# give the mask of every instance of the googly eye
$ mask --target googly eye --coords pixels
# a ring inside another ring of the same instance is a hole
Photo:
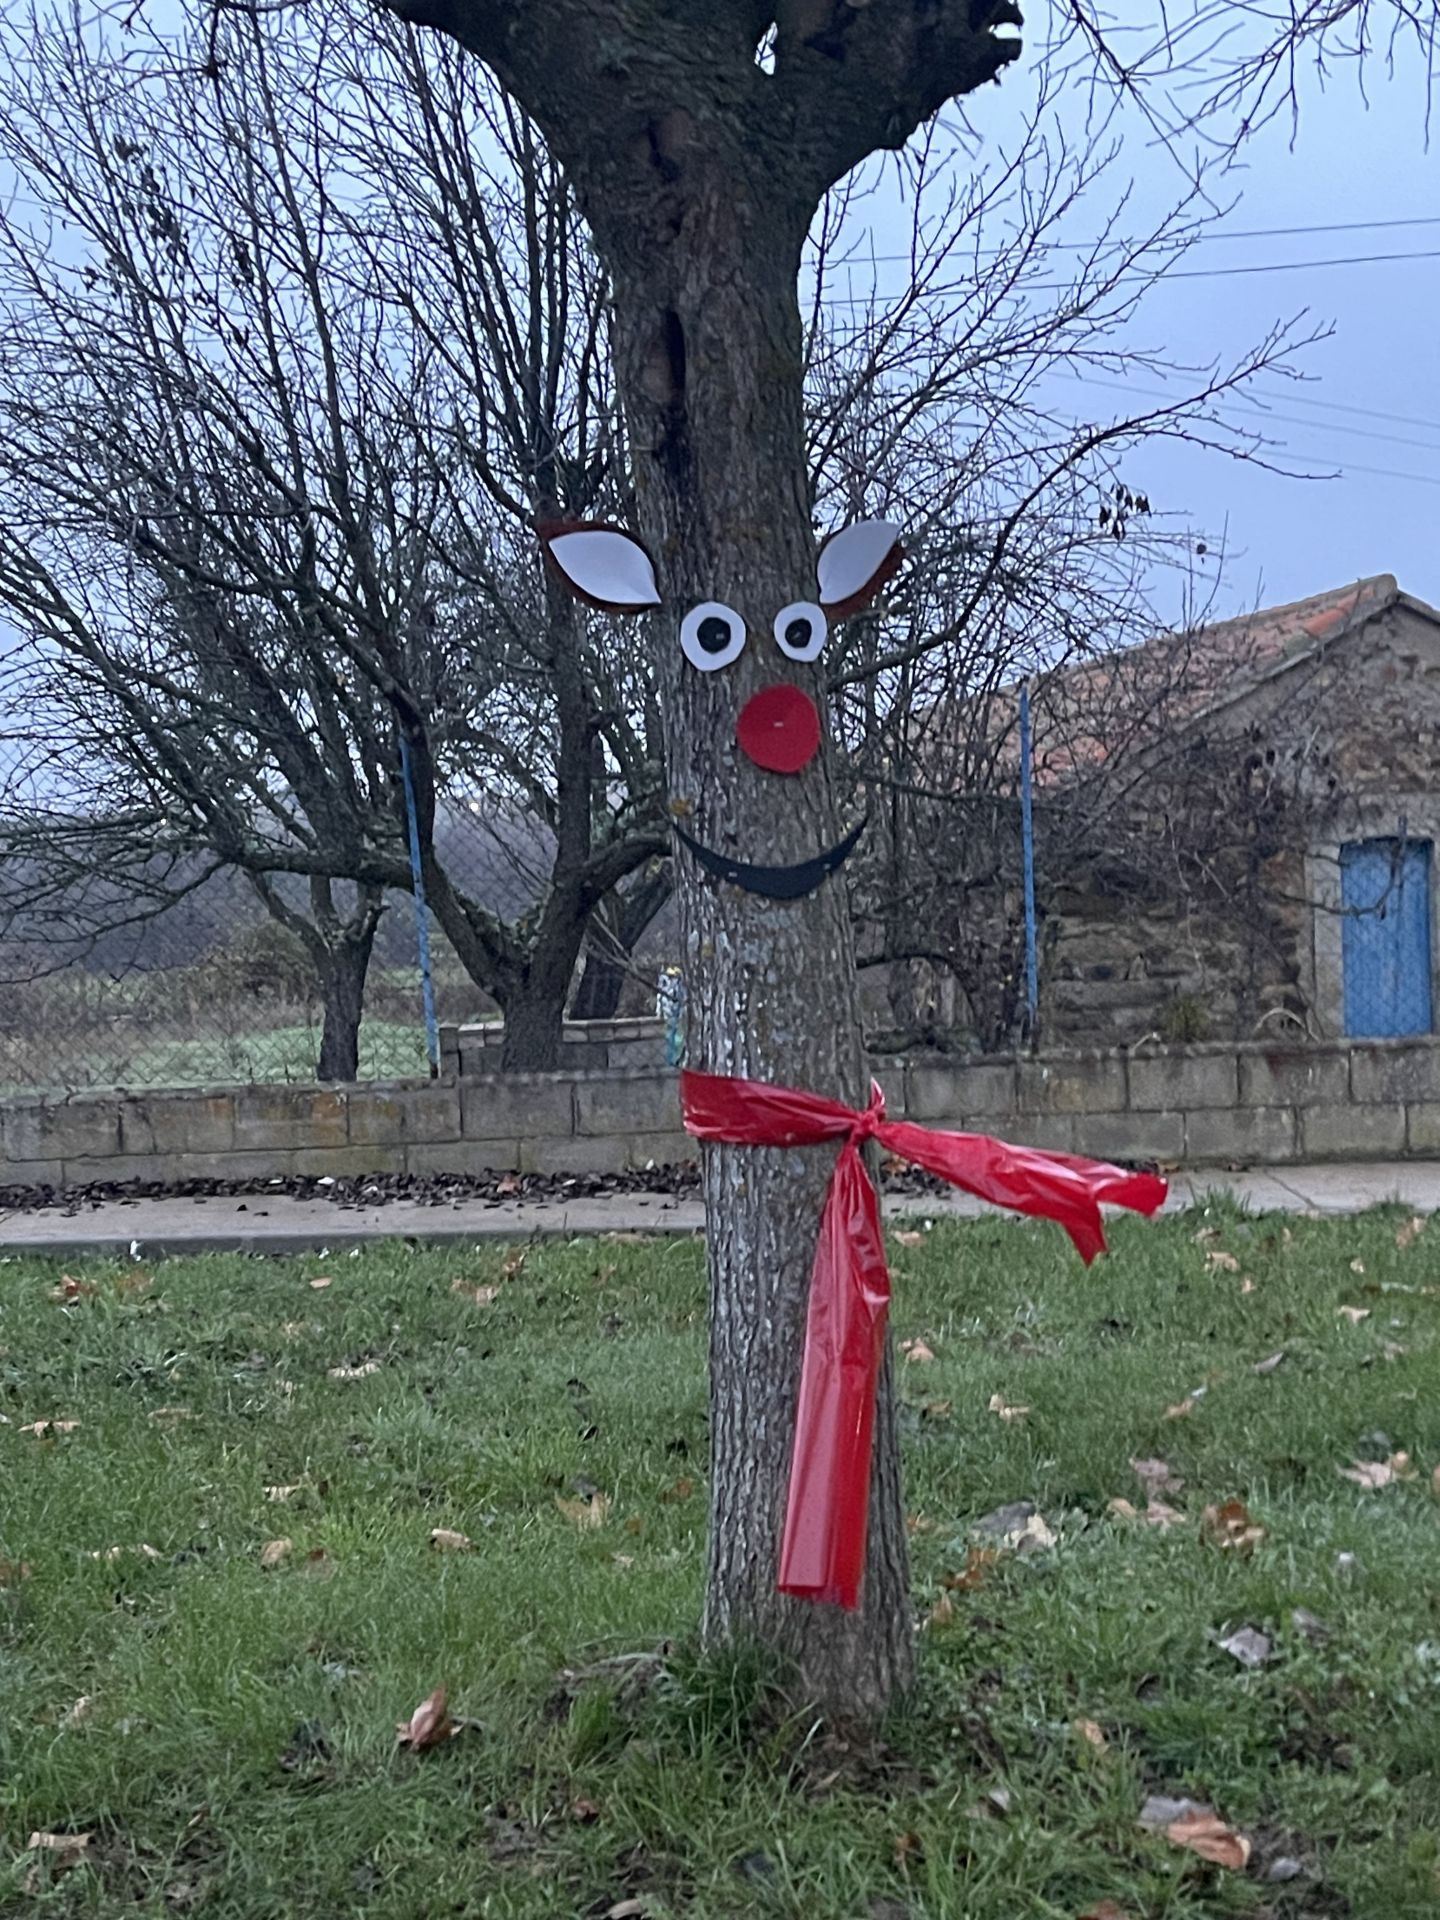
[[[740,615],[722,603],[704,602],[691,609],[683,618],[680,629],[680,639],[683,652],[690,663],[702,672],[712,672],[727,667],[740,657],[746,643],[746,627]]]
[[[776,643],[786,656],[798,662],[811,662],[817,659],[824,647],[828,632],[827,620],[821,608],[816,603],[800,602],[785,607],[775,618],[773,630]]]

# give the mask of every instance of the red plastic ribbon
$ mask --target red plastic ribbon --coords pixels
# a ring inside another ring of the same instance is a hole
[[[770,1084],[684,1070],[680,1078],[684,1125],[697,1138],[740,1145],[807,1146],[839,1139],[842,1144],[826,1197],[813,1271],[778,1585],[788,1593],[853,1609],[858,1603],[865,1559],[874,1410],[890,1292],[878,1199],[859,1150],[868,1139],[989,1203],[1061,1223],[1087,1265],[1106,1245],[1100,1205],[1113,1204],[1151,1215],[1162,1205],[1168,1188],[1161,1178],[1086,1159],[1014,1146],[987,1136],[935,1131],[886,1119],[883,1092],[874,1084],[869,1108],[859,1112],[839,1102]]]

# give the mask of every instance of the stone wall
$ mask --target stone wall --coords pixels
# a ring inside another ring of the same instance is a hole
[[[675,1075],[657,1068],[524,1075],[472,1071],[467,1068],[436,1081],[332,1087],[274,1085],[80,1098],[0,1106],[0,1185],[71,1187],[92,1183],[493,1171],[587,1174],[690,1159],[695,1149],[681,1129]],[[1021,1143],[1103,1157],[1200,1165],[1440,1155],[1440,1040],[1280,1046],[1249,1042],[954,1061],[942,1058],[876,1061],[891,1113],[933,1125],[999,1134]]]
[[[666,1032],[664,1021],[653,1016],[564,1022],[559,1066],[563,1069],[584,1071],[663,1066],[665,1058]],[[475,1074],[498,1070],[505,1035],[502,1022],[440,1027],[441,1064],[444,1074]]]

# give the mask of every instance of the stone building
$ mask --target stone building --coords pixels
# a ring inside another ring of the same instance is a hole
[[[1204,629],[1189,638],[1183,691],[1171,669],[1171,638],[1131,655],[1123,698],[1145,703],[1147,682],[1166,691],[1172,710],[1150,741],[1130,783],[1131,801],[1081,859],[1043,886],[1042,1033],[1047,1044],[1278,1037],[1324,1039],[1430,1033],[1435,1027],[1436,883],[1434,846],[1440,827],[1436,750],[1440,734],[1440,614],[1384,577]],[[1084,777],[1086,754],[1071,729],[1062,765],[1039,765],[1039,816],[1061,817]]]

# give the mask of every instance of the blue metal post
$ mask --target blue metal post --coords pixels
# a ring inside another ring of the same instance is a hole
[[[1038,969],[1036,908],[1035,904],[1031,737],[1029,683],[1021,688],[1020,699],[1021,808],[1026,955],[1027,1035],[1033,1039],[1038,1027]]]
[[[422,871],[417,810],[408,744],[403,730],[398,730],[402,773],[406,808],[418,953],[421,971],[422,997],[427,1049],[432,1075],[439,1072],[440,1056],[427,911]]]

